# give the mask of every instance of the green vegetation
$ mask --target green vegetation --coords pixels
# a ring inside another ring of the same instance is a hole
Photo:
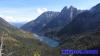
[[[4,45],[3,43],[3,49],[2,53],[5,53],[2,55],[7,56],[7,55],[10,56],[34,56],[35,51],[36,53],[37,48],[40,53],[41,53],[40,56],[58,56],[60,55],[56,54],[56,48],[52,48],[44,44],[33,38],[35,36],[32,36],[32,34],[28,32],[26,32],[22,30],[16,28],[12,26],[9,27],[8,25],[10,24],[4,24],[2,20],[0,23],[0,39],[3,34],[1,33],[4,32],[3,41]],[[1,23],[2,21],[2,25]]]

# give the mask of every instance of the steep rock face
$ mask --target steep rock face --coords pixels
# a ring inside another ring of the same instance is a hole
[[[32,32],[39,33],[39,32],[42,28],[46,26],[47,22],[48,23],[56,17],[59,13],[60,12],[56,12],[48,11],[49,12],[45,12],[37,18],[37,19],[30,22],[21,27],[22,29],[28,31]]]
[[[66,7],[64,7],[56,18],[47,24],[41,31],[43,33],[47,36],[54,36],[56,33],[57,32],[61,29],[66,25],[70,23],[76,15],[77,15],[83,11],[76,9],[78,8],[75,8],[72,6],[68,8]]]
[[[83,12],[76,16],[72,22],[68,25],[66,25],[60,32],[59,30],[58,36],[70,36],[74,34],[77,34],[90,31],[92,30],[96,30],[95,29],[100,27],[100,12],[98,11],[100,7],[99,5],[96,5],[96,6],[89,10]],[[95,9],[95,10],[94,11],[94,9]],[[91,11],[92,11],[92,12],[91,13]]]
[[[90,12],[95,13],[100,12],[100,3],[95,6],[91,8]]]

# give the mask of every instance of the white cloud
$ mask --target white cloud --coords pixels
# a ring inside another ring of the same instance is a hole
[[[35,19],[40,15],[38,14],[36,14],[36,10],[35,12],[36,8],[17,8],[19,9],[11,8],[0,8],[0,17],[4,18],[6,21],[11,22],[28,22]],[[44,10],[46,10],[45,8]]]
[[[39,14],[43,14],[42,13],[48,10],[47,8],[39,8],[35,11]]]
[[[0,17],[1,17],[7,21],[10,22],[28,22],[32,20],[32,18],[20,17],[8,16],[0,15]]]
[[[13,16],[8,16],[0,15],[0,17],[1,17],[7,21],[10,22],[11,21],[15,21]]]

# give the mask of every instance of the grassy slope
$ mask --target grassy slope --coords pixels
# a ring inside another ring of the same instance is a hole
[[[21,30],[20,29],[12,28],[2,25],[0,25],[0,39],[3,34],[1,33],[3,32],[8,35],[4,36],[4,41],[3,50],[4,48],[3,53],[8,54],[12,54],[9,56],[33,56],[36,51],[37,49],[39,53],[40,51],[41,56],[57,56],[59,55],[55,53],[55,51],[56,53],[55,48],[53,48],[49,47],[42,43],[37,40],[33,39],[34,35],[33,37],[32,34]]]
[[[2,42],[4,42],[3,47],[3,51],[2,51],[5,55],[3,56],[7,56],[9,53],[9,56],[34,56],[34,54],[36,51],[40,52],[41,56],[57,56],[59,55],[55,53],[55,48],[53,48],[49,47],[42,43],[37,40],[33,39],[34,35],[33,37],[32,34],[28,32],[23,31],[12,26],[7,22],[1,18],[0,19],[0,40],[3,34],[2,35],[3,31],[6,36],[3,37],[4,41]]]

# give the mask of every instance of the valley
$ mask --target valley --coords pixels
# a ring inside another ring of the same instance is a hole
[[[0,17],[0,37],[1,49],[4,49],[0,53],[4,53],[3,56],[36,56],[62,56],[61,51],[62,49],[75,50],[89,50],[98,49],[98,53],[100,53],[100,20],[100,3],[90,8],[92,9],[86,10],[81,10],[76,8],[72,6],[68,7],[68,9],[66,5],[61,11],[62,12],[47,11],[38,16],[36,19],[29,22],[25,24],[24,25],[25,21],[23,24],[9,24],[12,22],[7,22],[4,18]],[[82,54],[77,55],[73,54],[71,55],[67,54],[69,55],[63,55],[66,56],[92,56],[90,55],[80,55]],[[4,33],[6,36],[1,37]],[[91,55],[94,56],[96,55]]]

